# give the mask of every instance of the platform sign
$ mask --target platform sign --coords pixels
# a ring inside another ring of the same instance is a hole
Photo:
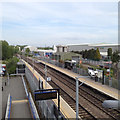
[[[37,92],[33,93],[35,94],[35,101],[42,100],[56,99],[57,97],[57,91],[43,91],[41,92]]]

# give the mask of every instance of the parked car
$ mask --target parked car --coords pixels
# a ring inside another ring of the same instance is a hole
[[[94,70],[94,68],[90,67],[88,67],[88,74],[92,77],[93,77],[97,76],[98,72],[99,71]]]
[[[4,69],[0,68],[0,76],[3,76],[4,74],[3,70]]]

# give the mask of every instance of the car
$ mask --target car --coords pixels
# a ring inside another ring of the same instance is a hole
[[[3,70],[2,69],[1,67],[0,70],[0,76],[3,76],[4,74]]]
[[[98,75],[98,71],[94,70],[94,68],[90,67],[88,67],[88,74],[92,77],[94,77]]]

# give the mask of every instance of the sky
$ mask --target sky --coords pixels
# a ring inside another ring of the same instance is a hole
[[[2,40],[6,40],[10,43],[8,44],[16,45],[20,44],[21,45],[25,44],[35,46],[43,46],[41,47],[47,46],[58,45],[63,44],[61,45],[71,44],[92,43],[92,44],[97,43],[118,43],[118,3],[116,2],[18,2],[20,3],[14,2],[4,2],[0,4],[2,7],[2,14],[0,14],[0,18],[2,18],[2,21],[0,21],[2,25],[2,36],[0,36],[1,41]]]

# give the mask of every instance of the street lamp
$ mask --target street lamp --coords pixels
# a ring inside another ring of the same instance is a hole
[[[33,62],[33,83],[35,87],[34,76],[34,58],[32,58]]]
[[[111,65],[110,67],[111,56],[108,56],[109,62],[109,85],[111,86],[111,84],[110,84],[112,81],[110,79],[110,73]]]
[[[119,62],[117,66],[118,78],[118,90],[120,90],[120,59]]]
[[[47,68],[46,61],[46,57],[44,55],[45,61],[45,88],[47,88]]]
[[[84,81],[79,85],[79,78],[86,78],[90,76],[77,76],[76,78],[75,76],[76,82],[76,120],[78,120],[78,115],[79,117],[78,113],[79,115],[79,87],[83,85],[84,84],[86,80]]]
[[[110,79],[110,66],[111,56],[108,56],[109,60],[109,81]]]

